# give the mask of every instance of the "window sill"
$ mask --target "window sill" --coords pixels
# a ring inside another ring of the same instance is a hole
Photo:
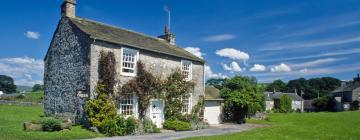
[[[136,77],[136,74],[132,73],[122,73],[119,75],[123,76],[130,77]]]

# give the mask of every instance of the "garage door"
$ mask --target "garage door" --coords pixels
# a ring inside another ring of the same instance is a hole
[[[206,120],[207,120],[209,124],[219,124],[221,121],[220,115],[221,111],[220,102],[218,101],[205,101],[205,107],[204,116]]]

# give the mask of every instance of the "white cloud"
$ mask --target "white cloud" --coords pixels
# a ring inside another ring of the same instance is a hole
[[[227,78],[227,76],[220,73],[215,73],[212,71],[210,66],[206,65],[205,66],[205,77],[208,78]]]
[[[188,47],[184,48],[184,49],[189,52],[198,57],[203,59],[203,55],[205,55],[201,52],[200,48],[194,47]]]
[[[264,65],[258,64],[254,64],[254,65],[251,69],[250,67],[250,71],[257,72],[261,72],[266,70],[266,67]]]
[[[241,72],[245,70],[245,67],[244,69],[240,67],[240,65],[236,62],[234,61],[228,65],[226,64],[222,64],[224,70],[234,72]]]
[[[299,71],[304,74],[308,73],[308,69],[306,68],[303,69]]]
[[[302,63],[296,64],[292,64],[291,67],[298,68],[309,67],[313,67],[318,66],[323,64],[335,62],[340,60],[344,60],[344,58],[326,58],[324,59],[320,59],[312,61],[310,61]]]
[[[227,57],[234,60],[243,60],[245,61],[249,60],[250,57],[249,54],[246,53],[236,49],[232,48],[223,48],[225,49],[218,50],[217,49],[216,54],[223,57]]]
[[[271,69],[271,72],[290,72],[291,71],[291,67],[283,63],[280,64],[275,66],[274,65]]]
[[[19,85],[24,85],[31,86],[35,84],[36,83],[42,83],[42,79],[44,70],[44,64],[43,60],[31,58],[29,57],[15,57],[13,58],[0,58],[0,74],[2,74],[10,76],[14,79],[16,84]]]
[[[326,57],[337,56],[344,55],[359,54],[360,52],[360,48],[354,48],[352,49],[340,50],[336,50],[332,52],[321,53],[312,55],[301,56],[293,57],[284,58],[276,59],[267,59],[259,60],[256,62],[267,62],[282,61],[299,60],[304,59],[317,58],[322,57]]]
[[[211,42],[219,42],[229,40],[235,39],[236,37],[235,35],[227,34],[220,34],[218,35],[210,36],[203,38],[204,41]]]
[[[360,36],[355,36],[357,37],[347,38],[336,38],[325,40],[319,40],[304,42],[286,43],[273,43],[268,45],[264,48],[261,50],[281,50],[299,48],[309,48],[325,46],[338,45],[352,43],[356,42],[360,42]]]
[[[39,39],[40,37],[40,33],[31,31],[27,31],[25,34],[26,37],[32,39]]]

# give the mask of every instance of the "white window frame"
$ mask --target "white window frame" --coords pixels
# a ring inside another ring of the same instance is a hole
[[[139,51],[137,50],[123,47],[121,49],[121,59],[120,57],[121,61],[120,68],[121,68],[120,73],[122,76],[130,76],[132,77],[136,76],[137,70],[137,63],[139,59]],[[134,61],[134,69],[133,67],[134,72],[132,73],[127,72],[123,72],[124,67],[123,66],[124,61],[123,59],[124,53],[123,55],[124,51],[134,52],[133,53],[135,54]]]
[[[192,62],[187,60],[181,60],[181,72],[183,73],[184,70],[185,72],[183,64],[184,65],[185,64],[189,64],[190,66],[189,65],[188,76],[184,78],[186,79],[184,80],[188,81],[192,80]]]
[[[122,101],[124,97],[120,97],[119,107],[118,114],[120,115],[124,115],[126,118],[130,116],[135,116],[137,119],[138,115],[138,97],[134,94],[128,94],[132,96],[132,101],[133,99],[132,104],[133,102],[132,106],[132,110],[133,114],[123,114],[123,110],[122,106],[125,105],[131,105],[129,104],[122,104]]]
[[[185,103],[182,107],[181,113],[182,112],[184,114],[190,114],[192,109],[192,95],[190,92],[188,95],[188,101],[186,105]],[[184,108],[187,104],[187,110],[184,109]],[[181,102],[183,99],[183,97],[181,97]]]

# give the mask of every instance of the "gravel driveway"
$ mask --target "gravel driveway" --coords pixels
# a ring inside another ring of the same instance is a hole
[[[152,134],[136,136],[119,136],[115,137],[97,138],[91,140],[144,140],[142,139],[151,140],[172,140],[176,139],[192,137],[201,136],[222,135],[220,134],[239,132],[251,130],[257,128],[262,127],[262,125],[250,124],[244,124],[240,125],[236,124],[221,124],[223,125],[213,126],[207,129],[192,131],[173,132],[169,132]]]

